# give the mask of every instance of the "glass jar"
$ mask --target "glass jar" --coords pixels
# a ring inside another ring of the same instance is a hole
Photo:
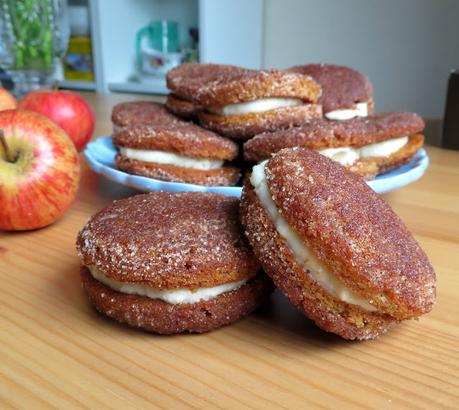
[[[0,33],[2,46],[0,50],[0,66],[4,69],[14,82],[13,94],[19,97],[31,90],[45,87],[51,87],[58,80],[62,78],[61,58],[66,51],[69,35],[69,27],[66,0],[0,0]]]

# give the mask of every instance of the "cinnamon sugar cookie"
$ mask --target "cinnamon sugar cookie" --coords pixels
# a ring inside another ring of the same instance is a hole
[[[370,82],[367,77],[356,70],[345,66],[330,64],[309,64],[292,67],[286,71],[299,73],[310,76],[322,87],[322,94],[318,102],[322,104],[324,117],[330,120],[346,120],[357,117],[365,117],[373,112],[374,106],[372,95],[372,87]]]
[[[226,165],[224,161],[230,161],[236,158],[238,153],[238,146],[232,141],[191,123],[181,122],[168,125],[138,125],[123,130],[113,135],[113,144],[121,151],[116,158],[116,167],[128,173],[145,176],[166,181],[181,182],[212,186],[228,186],[235,185],[239,179],[240,173],[238,168],[230,165]]]
[[[378,114],[364,118],[356,118],[344,121],[313,120],[301,126],[275,132],[259,134],[244,144],[243,151],[245,161],[257,162],[268,158],[273,154],[284,148],[299,146],[317,150],[322,154],[333,159],[354,172],[367,178],[372,178],[380,173],[388,171],[409,161],[419,150],[423,145],[424,137],[418,133],[424,129],[424,121],[416,113],[394,113]]]
[[[324,330],[335,333],[346,339],[370,339],[378,337],[399,321],[417,317],[432,310],[435,300],[436,279],[434,271],[425,254],[403,223],[383,199],[370,189],[362,178],[346,170],[335,162],[307,148],[292,148],[280,151],[269,160],[254,167],[250,180],[245,183],[241,204],[241,217],[250,243],[263,268],[292,303]]]
[[[322,116],[321,106],[316,103],[321,93],[320,86],[310,77],[295,73],[289,73],[278,70],[247,70],[242,72],[223,75],[216,80],[201,86],[196,92],[195,99],[201,107],[198,117],[202,125],[231,138],[238,139],[247,139],[258,133],[273,131],[278,129],[301,124],[311,118],[318,118]]]
[[[77,241],[77,249],[82,261],[82,282],[90,301],[100,312],[121,322],[150,331],[165,334],[185,332],[205,332],[236,321],[256,309],[269,295],[272,290],[272,283],[264,274],[258,273],[259,266],[247,243],[238,220],[239,199],[216,194],[195,192],[179,193],[156,192],[132,197],[115,202],[92,217],[79,234]]]

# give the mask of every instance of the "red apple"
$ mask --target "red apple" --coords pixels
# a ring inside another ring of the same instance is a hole
[[[0,111],[0,160],[0,230],[26,230],[39,228],[49,225],[59,218],[73,202],[77,192],[80,175],[79,156],[72,142],[62,129],[49,119],[37,113],[20,109]]]
[[[14,96],[10,93],[4,88],[0,87],[0,111],[6,110],[9,109],[13,109],[17,107],[17,102]]]
[[[92,135],[94,130],[94,116],[92,110],[83,98],[72,92],[66,91],[39,90],[28,93],[19,103],[19,108],[30,110],[40,113],[51,119],[57,124],[67,133],[74,143],[79,152],[86,146]]]

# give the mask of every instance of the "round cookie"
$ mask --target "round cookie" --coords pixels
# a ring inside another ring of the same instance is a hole
[[[316,103],[321,94],[321,88],[310,76],[294,73],[290,73],[280,70],[272,69],[270,70],[245,70],[241,72],[228,75],[223,75],[214,81],[208,82],[199,88],[195,96],[196,101],[205,107],[223,106],[223,105],[249,102],[263,98],[294,98],[299,99],[306,103]]]
[[[182,122],[164,126],[140,125],[125,129],[113,135],[113,144],[119,148],[120,153],[116,158],[116,165],[119,169],[131,174],[140,175],[167,181],[189,183],[212,186],[219,185],[228,186],[236,184],[241,174],[237,167],[225,165],[223,161],[230,161],[236,158],[238,154],[238,147],[234,142],[191,123]]]
[[[264,270],[292,303],[324,330],[335,333],[346,339],[370,339],[378,337],[399,321],[417,317],[431,310],[435,301],[436,280],[434,271],[425,254],[399,218],[382,198],[369,188],[363,179],[316,152],[305,148],[293,148],[280,151],[268,161],[254,167],[250,180],[245,183],[241,204],[241,218],[249,241]]]
[[[164,334],[184,332],[205,332],[232,322],[250,313],[266,299],[272,290],[272,284],[266,276],[258,273],[259,266],[247,243],[238,220],[239,199],[216,194],[192,192],[182,193],[157,192],[132,197],[115,202],[92,217],[79,234],[77,240],[77,249],[82,261],[82,282],[91,302],[100,311],[110,317],[133,326]]]
[[[364,75],[356,70],[345,66],[330,64],[306,64],[292,67],[286,71],[307,75],[310,76],[322,86],[322,94],[319,101],[323,108],[323,114],[327,117],[328,113],[339,110],[349,110],[356,109],[358,104],[367,104],[365,110],[366,114],[371,114],[374,109],[371,84],[368,78]],[[347,112],[347,117],[351,116],[352,118],[352,113]]]
[[[316,104],[321,92],[320,86],[310,77],[294,73],[289,73],[278,70],[249,70],[244,72],[221,77],[200,87],[197,92],[195,98],[202,108],[198,115],[198,119],[203,126],[235,139],[247,139],[260,132],[267,132],[303,123],[308,119],[322,117],[321,106]]]
[[[173,124],[181,120],[170,113],[166,108],[164,104],[148,101],[134,101],[132,102],[125,102],[115,105],[112,110],[112,114],[111,118],[113,123],[115,132],[124,128],[139,124],[162,125],[166,125]]]
[[[342,154],[337,148],[352,149],[357,152],[362,148],[371,154],[368,148],[385,141],[394,140],[403,136],[409,136],[404,145],[394,147],[394,151],[385,156],[380,155],[380,150],[375,151],[376,155],[357,158],[353,162],[341,164],[360,175],[370,178],[394,168],[410,160],[419,150],[423,145],[424,137],[418,133],[424,129],[424,120],[415,113],[399,112],[377,114],[365,118],[359,117],[345,121],[328,121],[323,119],[313,120],[300,126],[274,132],[260,134],[245,143],[243,149],[244,160],[252,162],[257,162],[268,158],[273,154],[284,148],[289,148],[299,146],[317,150],[328,156],[336,156],[339,161]]]
[[[199,88],[207,83],[215,80],[224,75],[228,75],[244,71],[247,69],[231,65],[210,64],[188,63],[182,64],[168,72],[166,78],[167,86],[171,92],[167,98],[166,105],[169,110],[180,117],[188,119],[193,118],[200,107],[194,100],[197,92]]]

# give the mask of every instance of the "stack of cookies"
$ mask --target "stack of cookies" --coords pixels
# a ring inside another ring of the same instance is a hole
[[[242,199],[204,192],[169,193],[161,192],[139,195],[115,202],[92,217],[78,235],[77,248],[82,261],[81,279],[90,301],[98,311],[120,322],[157,333],[206,332],[239,320],[266,302],[275,285],[297,308],[323,329],[347,339],[375,339],[401,320],[415,318],[430,311],[435,301],[435,274],[424,252],[391,208],[357,175],[309,148],[284,148],[267,161],[255,166],[251,175],[245,182]]]
[[[366,179],[370,179],[410,161],[423,145],[424,139],[421,133],[424,128],[424,121],[414,113],[375,113],[371,84],[366,76],[348,67],[329,64],[312,64],[296,66],[286,70],[254,70],[231,65],[205,64],[184,64],[168,72],[167,82],[170,92],[165,105],[142,101],[120,104],[114,107],[112,117],[114,128],[113,142],[120,149],[116,161],[118,168],[128,173],[145,176],[161,180],[211,186],[229,186],[238,184],[243,169],[249,169],[256,163],[266,160],[281,149],[298,146],[316,150]]]
[[[136,196],[116,202],[93,216],[77,237],[77,249],[82,261],[81,275],[84,289],[95,309],[118,321],[156,333],[206,332],[241,319],[266,302],[275,286],[302,312],[323,329],[347,339],[371,339],[379,337],[395,324],[430,312],[435,301],[435,273],[425,254],[399,218],[384,201],[364,181],[409,161],[423,145],[423,120],[414,113],[375,113],[371,84],[365,76],[350,68],[333,65],[304,65],[285,70],[251,70],[229,65],[185,64],[170,71],[166,79],[171,92],[165,105],[142,101],[119,104],[113,109],[114,143],[118,148],[117,166],[127,172],[163,180],[205,185],[235,185],[241,174],[233,162],[237,158],[251,168],[244,181],[241,200],[216,194],[197,192],[173,193],[159,192]],[[244,140],[242,159],[239,143]]]
[[[246,141],[243,146],[243,165],[247,166],[264,160],[283,148],[298,146],[314,149],[367,179],[391,170],[411,160],[423,145],[424,139],[421,133],[424,128],[424,121],[414,113],[374,113],[374,104],[371,84],[367,77],[355,70],[348,67],[329,64],[312,64],[296,66],[284,71],[274,70],[251,70],[233,66],[223,66],[208,64],[187,64],[170,71],[167,78],[171,92],[167,102],[168,108],[177,115],[195,119],[202,126],[228,138]],[[186,101],[188,108],[185,113],[181,112],[177,101]]]

